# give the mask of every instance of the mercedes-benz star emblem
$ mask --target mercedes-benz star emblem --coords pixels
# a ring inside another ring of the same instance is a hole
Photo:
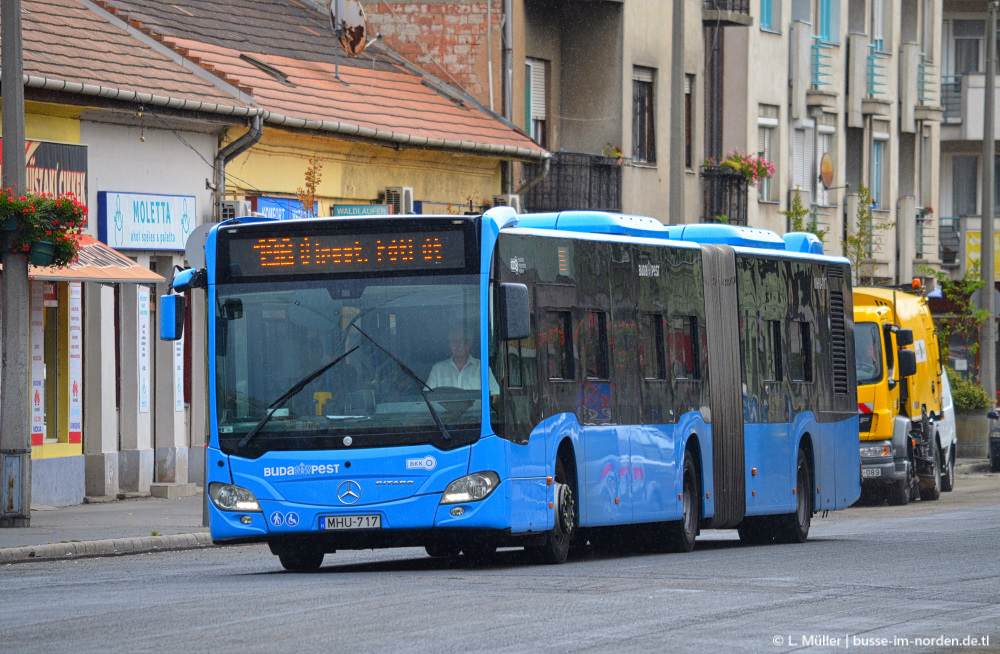
[[[349,480],[344,482],[338,487],[337,496],[340,501],[344,504],[355,504],[360,498],[361,489],[359,484],[353,480]]]

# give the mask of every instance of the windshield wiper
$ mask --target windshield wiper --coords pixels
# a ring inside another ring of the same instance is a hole
[[[393,360],[405,373],[418,383],[418,389],[436,425],[442,433],[442,437],[446,440],[450,440],[451,436],[429,398],[427,397],[424,389],[433,390],[414,372],[401,360],[382,346],[367,334],[359,327],[354,323],[350,324],[355,329],[380,350]]]
[[[297,394],[311,382],[344,359],[353,352],[359,348],[357,345],[329,363],[325,364],[292,386],[289,390],[276,400],[268,407],[270,410],[244,437],[239,443],[238,447],[243,448],[256,436],[271,418],[277,410],[281,408],[289,399]]]

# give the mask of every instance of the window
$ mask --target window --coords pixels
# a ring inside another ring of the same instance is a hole
[[[878,52],[885,52],[886,48],[884,24],[885,13],[884,0],[872,0],[872,42]]]
[[[634,67],[633,72],[633,145],[633,160],[642,163],[655,163],[656,159],[655,146],[654,114],[654,69],[639,67]]]
[[[685,121],[685,168],[689,170],[693,168],[693,132],[694,128],[693,119],[694,114],[693,101],[693,92],[695,77],[694,75],[685,75],[684,119]]]
[[[671,369],[675,378],[682,379],[696,380],[700,378],[699,330],[696,316],[676,316],[670,319],[669,328],[669,334]]]
[[[757,149],[758,155],[763,157],[777,166],[776,156],[777,152],[775,137],[778,126],[778,106],[760,104],[758,111],[758,144]],[[758,185],[758,200],[766,202],[778,201],[777,194],[778,187],[777,180],[769,178],[761,181]]]
[[[984,68],[983,47],[985,39],[985,25],[983,20],[955,20],[951,22],[954,42],[954,52],[952,68],[954,74],[974,73],[983,72]]]
[[[782,372],[781,335],[781,322],[776,320],[769,320],[765,322],[767,327],[764,333],[764,359],[765,381],[781,382],[783,378]]]
[[[525,92],[525,128],[531,138],[542,147],[547,147],[546,117],[547,109],[547,86],[546,61],[526,57]]]
[[[839,43],[840,21],[840,0],[819,0],[818,33],[820,40],[827,43]]]
[[[640,364],[642,368],[644,380],[666,380],[666,366],[664,340],[664,330],[663,317],[659,314],[646,314],[640,324]]]
[[[793,137],[793,189],[798,188],[803,205],[808,207],[812,204],[814,187],[813,163],[814,137],[813,128],[794,129]]]
[[[872,157],[870,187],[873,209],[885,209],[885,186],[884,182],[886,173],[885,166],[885,159],[886,141],[881,139],[875,139],[872,145]]]
[[[607,333],[606,314],[602,312],[590,312],[585,318],[581,336],[586,358],[586,378],[594,380],[606,380],[610,378],[609,367],[609,350]]]
[[[567,311],[549,312],[548,321],[549,328],[544,336],[545,341],[549,379],[558,380],[571,380],[575,378],[573,351],[571,314]]]
[[[506,345],[507,351],[507,388],[521,388],[523,385],[523,369],[522,340],[508,342]]]
[[[812,382],[812,367],[810,327],[808,322],[792,321],[790,328],[789,366],[792,380],[802,382]]]
[[[974,157],[954,157],[952,164],[952,215],[957,217],[977,215],[978,176],[978,159]]]

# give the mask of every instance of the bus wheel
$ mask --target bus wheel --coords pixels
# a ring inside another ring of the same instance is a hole
[[[323,551],[312,547],[302,546],[287,549],[278,553],[279,560],[282,566],[287,570],[293,572],[311,572],[317,570],[321,567],[325,554]]]
[[[748,545],[763,545],[773,543],[775,536],[775,529],[773,521],[765,517],[745,517],[737,528],[739,536],[741,542]]]
[[[811,523],[812,509],[812,480],[805,452],[800,449],[798,455],[796,478],[796,511],[779,517],[776,532],[777,538],[780,542],[789,543],[801,543],[807,540]]]
[[[693,549],[699,529],[700,513],[700,501],[701,495],[699,479],[693,458],[689,453],[685,453],[683,468],[682,509],[682,515],[681,519],[669,525],[666,536],[669,549],[676,552],[689,552]]]
[[[461,550],[465,558],[466,563],[473,566],[487,565],[495,553],[497,548],[496,544],[485,541],[477,542],[465,545]]]
[[[461,553],[461,548],[458,544],[449,542],[434,542],[425,545],[425,549],[428,555],[434,558],[455,558]]]
[[[555,523],[553,529],[547,533],[543,544],[535,547],[534,551],[543,563],[558,564],[566,561],[576,526],[576,519],[575,500],[572,487],[567,483],[567,477],[563,463],[561,459],[557,459],[555,473],[556,490],[555,515]]]

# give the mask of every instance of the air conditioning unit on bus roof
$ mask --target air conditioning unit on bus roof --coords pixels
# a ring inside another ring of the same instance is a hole
[[[412,214],[414,210],[414,195],[412,187],[388,187],[386,190],[386,204],[390,205],[392,209],[392,214],[396,215],[403,214]]]
[[[508,206],[514,209],[516,213],[522,214],[523,210],[520,196],[515,194],[505,194],[503,195],[497,195],[492,197],[493,206]]]
[[[226,200],[221,203],[221,220],[223,221],[235,218],[247,217],[251,215],[251,206],[249,201],[241,200]]]

